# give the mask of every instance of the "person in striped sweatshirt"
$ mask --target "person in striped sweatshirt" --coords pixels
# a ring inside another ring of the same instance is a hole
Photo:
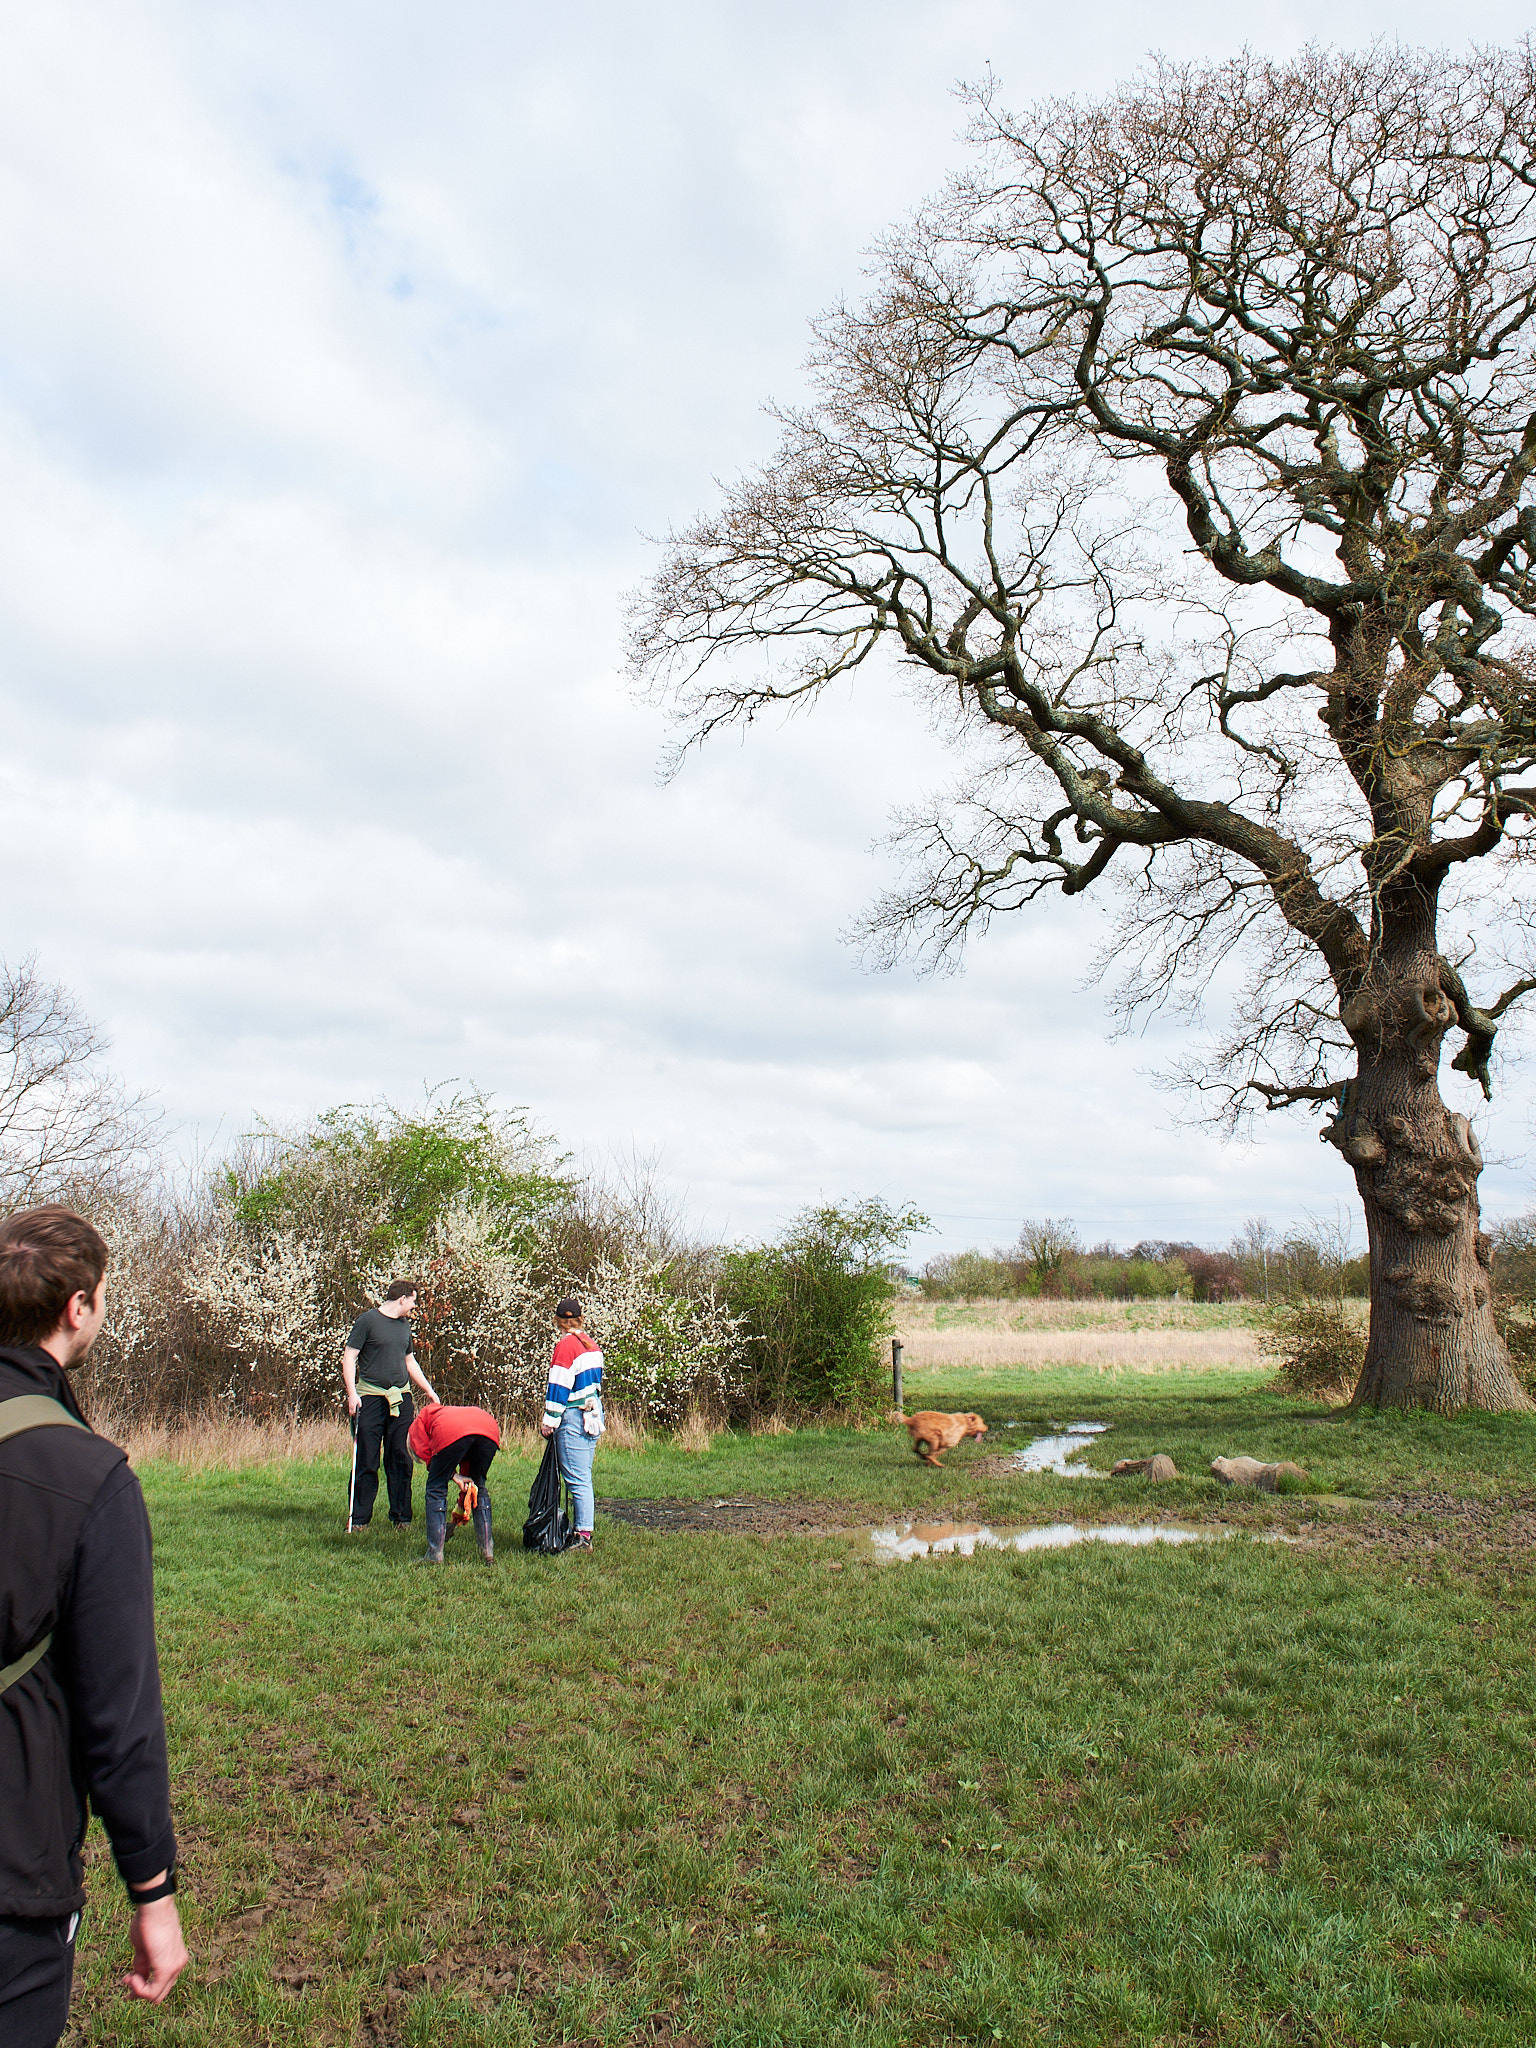
[[[545,1437],[555,1436],[558,1461],[571,1495],[576,1529],[572,1548],[591,1550],[595,1518],[595,1497],[591,1475],[596,1445],[604,1427],[601,1391],[603,1371],[603,1352],[583,1328],[583,1310],[580,1302],[568,1296],[557,1304],[555,1319],[560,1335],[554,1348],[541,1431]]]

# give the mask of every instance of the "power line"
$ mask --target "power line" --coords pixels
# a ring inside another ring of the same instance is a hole
[[[976,1214],[969,1212],[948,1212],[928,1211],[929,1216],[943,1220],[967,1220],[1012,1222],[1015,1218],[1015,1211],[995,1214]]]

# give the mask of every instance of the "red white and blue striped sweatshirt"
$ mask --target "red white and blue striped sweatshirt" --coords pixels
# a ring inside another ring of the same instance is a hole
[[[567,1407],[584,1408],[600,1397],[603,1368],[603,1352],[585,1332],[573,1331],[561,1337],[554,1347],[543,1422],[551,1428],[558,1426]]]

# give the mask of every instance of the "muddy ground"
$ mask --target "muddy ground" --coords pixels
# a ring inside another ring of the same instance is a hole
[[[906,1515],[888,1515],[866,1503],[732,1499],[597,1499],[600,1512],[630,1526],[666,1532],[689,1533],[702,1530],[767,1535],[821,1535],[841,1533],[891,1519],[906,1519]]]
[[[1527,1567],[1536,1564],[1536,1491],[1474,1499],[1428,1490],[1346,1505],[1330,1501],[1323,1514],[1302,1495],[1273,1503],[1281,1512],[1262,1517],[1307,1545],[1373,1549],[1420,1558],[1439,1553],[1446,1561],[1502,1561]],[[597,1503],[603,1513],[630,1526],[668,1533],[722,1532],[768,1537],[833,1535],[918,1520],[909,1509],[884,1510],[867,1502],[736,1499],[604,1499]],[[1244,1509],[1258,1506],[1260,1497],[1238,1492],[1193,1512],[1151,1514],[1140,1501],[1129,1511],[1134,1521],[1169,1520],[1193,1526],[1252,1526],[1253,1516]],[[1087,1523],[1125,1519],[1126,1511],[1062,1503],[1072,1519]],[[958,1501],[948,1511],[957,1520],[973,1519]],[[1035,1516],[1039,1523],[1064,1517]]]

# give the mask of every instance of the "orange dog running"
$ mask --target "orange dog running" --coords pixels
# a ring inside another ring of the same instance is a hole
[[[954,1448],[969,1436],[979,1438],[987,1434],[987,1424],[975,1413],[952,1413],[925,1411],[903,1418],[911,1437],[914,1454],[930,1465],[942,1469],[941,1462],[935,1454],[938,1450]]]

